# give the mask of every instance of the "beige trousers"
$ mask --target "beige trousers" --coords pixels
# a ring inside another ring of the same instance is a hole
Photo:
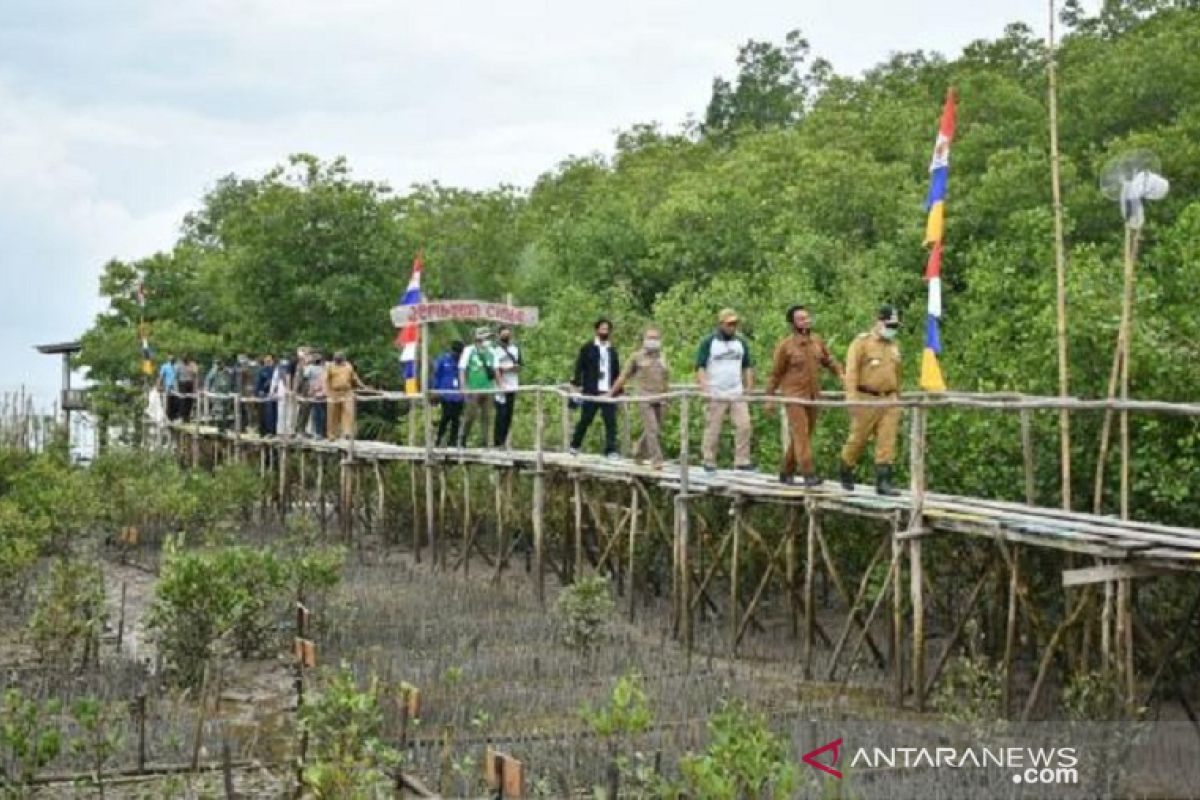
[[[727,413],[731,416],[734,425],[735,441],[735,466],[745,466],[751,463],[750,441],[751,437],[751,420],[748,405],[745,400],[711,400],[707,407],[705,428],[702,443],[702,458],[705,465],[715,466],[718,446],[724,419]]]

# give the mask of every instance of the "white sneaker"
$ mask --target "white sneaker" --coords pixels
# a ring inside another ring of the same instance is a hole
[[[569,454],[572,456],[578,456],[580,453],[579,449],[573,447],[569,449]]]
[[[610,452],[605,455],[608,460],[620,460],[621,457],[619,453],[615,452]]]

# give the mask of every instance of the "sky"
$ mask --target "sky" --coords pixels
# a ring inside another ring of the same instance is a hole
[[[1022,21],[1044,35],[1047,9],[1044,0],[806,0],[610,0],[600,3],[565,0],[448,0],[421,3],[399,0],[0,0],[0,364],[0,393],[23,384],[48,399],[59,385],[60,363],[31,349],[34,344],[75,339],[102,308],[96,281],[110,258],[133,259],[171,246],[183,216],[222,175],[257,175],[295,152],[346,156],[358,176],[389,182],[397,190],[425,180],[478,189],[505,183],[524,186],[568,156],[610,151],[617,130],[654,120],[671,129],[705,108],[715,75],[732,76],[738,46],[751,38],[779,41],[794,27],[842,74],[857,74],[902,50],[929,49],[953,56],[974,39],[998,37],[1008,22]]]

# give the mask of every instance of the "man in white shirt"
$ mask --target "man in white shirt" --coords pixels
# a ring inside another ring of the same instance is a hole
[[[748,406],[742,395],[753,390],[753,365],[748,344],[737,332],[739,317],[733,310],[726,308],[718,314],[718,328],[702,341],[696,357],[697,379],[701,391],[709,397],[702,447],[703,466],[706,472],[715,472],[716,458],[724,417],[728,414],[732,417],[735,434],[735,469],[753,472],[754,466],[751,461],[751,421]]]
[[[498,387],[502,393],[495,395],[496,414],[494,435],[496,447],[508,448],[511,427],[519,383],[519,374],[523,364],[520,349],[512,340],[512,329],[508,326],[501,326],[498,331],[497,339],[493,351]]]

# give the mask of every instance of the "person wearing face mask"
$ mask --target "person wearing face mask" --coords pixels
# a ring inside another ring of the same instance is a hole
[[[496,414],[494,435],[496,447],[507,448],[509,443],[509,435],[519,388],[519,373],[523,366],[523,362],[520,349],[512,340],[512,328],[506,325],[499,328],[493,354],[497,375],[497,383],[501,393],[494,396]]]
[[[624,370],[610,392],[610,397],[617,397],[629,381],[633,380],[639,396],[665,395],[669,388],[669,372],[662,348],[661,333],[657,327],[648,327],[643,336],[642,347],[633,354]],[[638,463],[648,459],[655,470],[662,468],[663,457],[659,439],[665,407],[665,400],[655,400],[637,404],[643,421],[643,431],[634,448],[634,460]]]
[[[594,326],[594,339],[580,348],[576,361],[571,386],[573,393],[581,393],[586,397],[608,396],[620,373],[620,362],[617,350],[610,342],[612,326],[610,321],[602,318]],[[570,453],[577,456],[587,432],[598,411],[602,415],[605,431],[605,453],[608,458],[619,458],[616,436],[616,408],[615,404],[584,400],[581,407],[581,413],[571,440]]]
[[[790,334],[778,343],[774,352],[772,371],[765,391],[768,396],[778,393],[785,397],[804,399],[818,399],[821,390],[819,370],[822,366],[844,381],[843,368],[830,353],[824,341],[811,330],[812,318],[804,305],[794,305],[786,311],[786,319],[791,329]],[[786,411],[790,436],[780,475],[781,483],[793,484],[796,469],[799,465],[806,487],[815,487],[822,483],[814,468],[811,445],[817,417],[818,407],[787,404]],[[774,405],[769,403],[766,409],[769,414],[774,412]]]
[[[877,321],[871,331],[859,335],[852,343],[847,354],[845,376],[846,397],[851,400],[884,400],[898,397],[901,386],[901,353],[896,340],[901,323],[895,306],[885,305],[880,308]],[[898,493],[891,484],[897,434],[901,415],[899,407],[874,407],[860,406],[850,408],[851,424],[849,435],[841,454],[840,480],[844,489],[853,490],[855,482],[855,467],[869,439],[875,437],[876,490],[879,495],[894,496]]]
[[[334,353],[333,363],[326,367],[324,380],[328,412],[327,437],[331,440],[354,437],[356,408],[354,390],[367,388],[341,350]]]

